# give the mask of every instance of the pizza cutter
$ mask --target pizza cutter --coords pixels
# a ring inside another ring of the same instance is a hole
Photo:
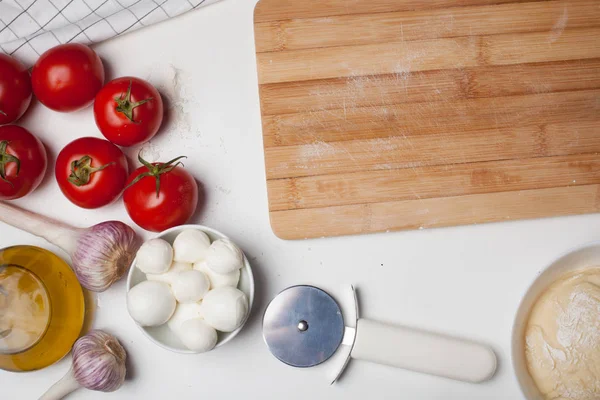
[[[271,353],[282,362],[295,367],[313,367],[331,359],[336,360],[338,365],[334,368],[331,384],[337,381],[351,358],[363,360],[466,382],[477,383],[490,379],[495,373],[497,363],[495,354],[489,346],[462,339],[401,326],[396,326],[359,317],[355,287],[349,286],[343,295],[349,301],[343,304],[354,303],[354,307],[349,307],[344,313],[333,296],[321,289],[307,284],[286,288],[269,303],[263,318],[263,337]]]

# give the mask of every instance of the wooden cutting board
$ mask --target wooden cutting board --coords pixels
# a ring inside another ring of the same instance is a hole
[[[422,228],[596,212],[600,211],[600,6],[599,0],[542,1],[474,0],[260,0],[255,11],[255,29],[270,216],[274,232],[281,238],[291,239]]]

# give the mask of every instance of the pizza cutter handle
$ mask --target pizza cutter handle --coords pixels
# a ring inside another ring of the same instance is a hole
[[[490,379],[494,374],[497,362],[495,354],[490,347],[473,342],[461,339],[405,327],[390,325],[365,319],[359,319],[357,323],[355,343],[351,354],[352,358],[363,360],[466,382],[477,383]]]

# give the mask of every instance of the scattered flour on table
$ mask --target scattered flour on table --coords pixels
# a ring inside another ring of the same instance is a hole
[[[159,65],[153,67],[147,77],[148,81],[155,85],[163,97],[167,113],[160,132],[176,139],[194,139],[201,135],[200,131],[193,126],[191,115],[198,110],[199,106],[193,92],[193,78],[191,74],[171,64],[169,65]]]
[[[216,188],[218,191],[226,195],[227,195],[231,194],[232,190],[219,185],[217,185]]]
[[[152,163],[153,162],[163,161],[165,160],[160,160],[161,154],[160,150],[160,146],[157,145],[150,141],[143,146],[140,152],[141,157],[147,161]]]

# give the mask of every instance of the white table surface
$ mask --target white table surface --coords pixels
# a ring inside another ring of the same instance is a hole
[[[269,226],[255,60],[252,18],[254,1],[228,0],[94,47],[106,63],[109,78],[133,74],[156,84],[171,104],[169,124],[143,151],[151,159],[164,161],[183,154],[189,157],[185,165],[205,187],[205,207],[192,222],[206,224],[231,236],[243,248],[252,262],[256,274],[257,295],[251,318],[240,335],[228,345],[210,353],[194,356],[173,354],[154,345],[140,333],[126,312],[124,280],[97,296],[98,307],[94,326],[116,334],[126,348],[130,358],[128,380],[119,391],[109,394],[80,390],[69,399],[315,399],[521,399],[510,365],[510,333],[514,314],[523,291],[542,268],[564,251],[584,243],[600,239],[600,215],[593,215],[305,241],[282,241],[274,236]],[[296,369],[282,364],[269,353],[261,337],[261,316],[269,300],[286,286],[308,282],[326,286],[352,282],[360,289],[362,316],[468,337],[492,345],[499,358],[497,375],[485,384],[472,385],[353,360],[341,382],[330,388],[320,369]],[[132,224],[120,202],[97,211],[79,209],[62,196],[50,170],[40,189],[16,204],[84,227],[110,219],[119,219]],[[91,109],[69,115],[52,112],[36,103],[22,123],[41,138],[49,149],[52,160],[63,146],[81,135],[98,136]],[[69,369],[69,357],[42,371],[17,374],[0,371],[1,400],[35,399]],[[59,252],[53,246],[11,227],[0,225],[0,247],[29,243]],[[127,155],[134,156],[137,150],[131,148]]]

